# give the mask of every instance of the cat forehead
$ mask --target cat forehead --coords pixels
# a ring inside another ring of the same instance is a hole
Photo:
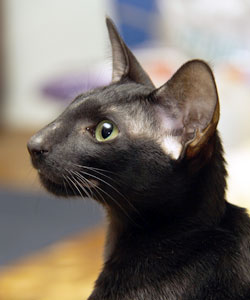
[[[115,83],[105,87],[95,89],[83,94],[79,95],[69,106],[69,110],[77,110],[82,108],[85,110],[90,109],[96,107],[107,107],[112,104],[112,108],[119,104],[119,106],[123,104],[127,105],[129,102],[132,106],[134,101],[144,98],[152,91],[148,88],[139,84],[133,83],[134,82],[124,83],[123,84]]]
[[[98,122],[102,119],[110,119],[117,123],[117,125],[122,126],[126,131],[130,135],[136,136],[141,135],[145,135],[145,131],[153,121],[153,113],[152,104],[147,99],[151,91],[151,89],[136,83],[125,83],[121,84],[117,83],[103,88],[99,88],[78,96],[69,106],[66,110],[64,116],[65,118],[74,119],[80,119],[90,124],[93,123]]]

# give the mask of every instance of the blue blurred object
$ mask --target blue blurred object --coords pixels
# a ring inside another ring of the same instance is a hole
[[[0,266],[11,262],[34,251],[38,250],[42,247],[47,246],[57,241],[70,235],[97,225],[103,220],[100,207],[91,199],[81,200],[71,199],[59,199],[47,194],[35,194],[4,189],[0,187]]]
[[[158,14],[157,0],[142,0],[144,1],[136,0],[114,0],[115,8],[117,12],[120,30],[123,37],[128,46],[133,48],[149,42],[155,40],[155,35],[156,25]]]

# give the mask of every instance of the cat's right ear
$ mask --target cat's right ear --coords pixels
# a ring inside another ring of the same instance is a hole
[[[112,73],[112,81],[115,82],[120,80],[123,78],[127,78],[138,83],[152,87],[154,86],[151,80],[147,74],[143,69],[133,54],[122,39],[117,30],[112,20],[107,17],[106,22],[112,49],[113,70]]]

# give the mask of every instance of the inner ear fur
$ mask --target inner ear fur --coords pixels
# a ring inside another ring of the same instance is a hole
[[[159,103],[164,109],[166,117],[170,124],[175,124],[174,129],[172,125],[171,131],[177,132],[181,132],[181,138],[182,150],[181,157],[186,156],[187,158],[191,158],[197,155],[206,144],[215,131],[219,120],[219,103],[216,85],[213,74],[209,66],[204,61],[198,60],[192,60],[183,65],[172,77],[168,82],[155,91],[154,95]]]
[[[113,82],[121,80],[123,78],[127,78],[138,83],[149,86],[155,88],[149,76],[143,69],[133,54],[127,46],[119,34],[112,20],[107,17],[106,20],[112,51],[112,60],[113,64],[112,79]]]

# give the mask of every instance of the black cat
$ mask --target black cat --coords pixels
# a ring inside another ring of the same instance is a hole
[[[119,35],[111,20],[107,18],[107,25],[112,46],[113,60],[113,77],[111,85],[90,91],[77,97],[57,119],[32,137],[28,145],[34,167],[38,170],[43,185],[51,192],[60,196],[80,196],[93,198],[102,204],[106,211],[109,224],[107,235],[104,266],[89,300],[192,300],[196,299],[219,300],[250,300],[250,220],[245,210],[229,203],[225,200],[226,174],[222,145],[216,128],[219,118],[219,104],[215,81],[211,70],[205,62],[198,60],[189,61],[180,68],[167,83],[157,89]]]

